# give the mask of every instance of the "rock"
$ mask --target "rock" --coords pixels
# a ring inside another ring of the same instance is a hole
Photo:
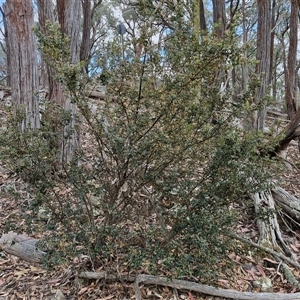
[[[267,277],[261,277],[259,280],[255,281],[253,281],[253,286],[256,287],[261,288],[259,289],[263,292],[271,292],[272,290],[272,284],[271,280]]]
[[[57,290],[55,294],[51,299],[52,300],[64,300],[66,299],[64,295],[61,291],[62,290]]]

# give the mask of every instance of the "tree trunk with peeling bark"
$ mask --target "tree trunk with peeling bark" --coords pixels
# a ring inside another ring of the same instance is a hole
[[[69,112],[71,116],[69,124],[65,126],[63,136],[59,139],[58,144],[59,152],[58,165],[63,165],[69,162],[75,149],[79,147],[79,133],[75,123],[77,111],[75,103],[71,103],[71,98],[70,94],[62,84],[54,80],[55,75],[55,70],[49,66],[47,66],[47,83],[49,92],[48,95],[48,99],[50,103],[55,105],[64,111]],[[57,7],[58,21],[60,25],[60,29],[63,36],[68,36],[70,39],[70,53],[69,62],[65,63],[77,64],[79,62],[80,54],[80,45],[79,41],[81,12],[81,2],[76,0],[57,0]],[[51,0],[37,0],[38,7],[40,28],[43,34],[47,34],[46,22],[54,23],[55,21],[53,9],[53,4]],[[84,50],[85,57],[87,56],[86,51],[88,50]]]
[[[257,33],[257,49],[256,58],[258,62],[256,66],[255,72],[260,80],[260,86],[256,88],[255,95],[255,104],[259,103],[263,101],[262,105],[262,109],[256,111],[253,115],[252,126],[252,130],[258,130],[263,131],[265,126],[266,113],[267,113],[266,105],[263,99],[267,94],[268,86],[270,82],[270,69],[271,61],[270,63],[271,52],[271,14],[272,10],[270,1],[258,0],[257,3],[258,18]]]
[[[7,59],[9,79],[12,92],[12,101],[15,106],[16,110],[24,110],[24,118],[21,123],[21,131],[23,132],[28,128],[40,128],[40,122],[38,100],[39,83],[38,80],[38,59],[36,43],[36,39],[32,29],[34,25],[34,17],[32,4],[30,0],[25,0],[21,1],[15,0],[7,0],[3,7],[5,18],[5,22],[7,30],[7,36],[6,40],[7,44]]]
[[[62,108],[64,104],[64,93],[62,85],[58,82],[54,80],[55,72],[42,58],[42,65],[43,65],[41,77],[43,87],[45,85],[48,89],[47,101],[58,104]],[[40,29],[43,34],[47,36],[46,22],[55,23],[54,10],[54,6],[52,0],[37,0],[38,9],[39,23]]]
[[[80,28],[81,6],[81,2],[77,0],[57,0],[57,5],[58,19],[61,27],[61,31],[63,35],[69,36],[70,40],[70,60],[71,64],[78,64],[80,57],[80,46],[79,42]],[[75,149],[79,147],[79,133],[75,125],[76,121],[76,117],[77,111],[75,103],[71,103],[70,95],[66,92],[65,94],[63,109],[71,113],[71,119],[70,124],[65,127],[64,132],[64,137],[61,144],[60,155],[59,161],[63,164],[68,163],[71,158],[73,153]]]
[[[270,190],[257,193],[251,195],[251,197],[254,201],[255,211],[258,216],[264,214],[262,218],[258,218],[257,223],[259,234],[259,239],[258,243],[266,247],[277,250],[282,249],[285,254],[290,257],[292,253],[289,248],[286,244],[282,236],[281,231],[279,226],[275,209],[275,204],[273,196]]]

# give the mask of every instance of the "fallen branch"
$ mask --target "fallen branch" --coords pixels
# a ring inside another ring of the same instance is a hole
[[[80,278],[93,279],[97,280],[101,279],[134,282],[134,287],[136,298],[136,300],[142,300],[141,293],[139,287],[140,283],[146,284],[166,286],[180,290],[187,290],[209,295],[223,297],[232,299],[249,300],[300,300],[300,293],[289,294],[273,293],[263,293],[241,292],[229,289],[216,288],[211,286],[192,282],[184,280],[179,280],[175,279],[171,280],[165,277],[148,275],[144,274],[140,274],[136,276],[130,275],[117,275],[109,274],[104,271],[102,272],[82,272],[78,275]]]
[[[122,275],[110,274],[105,271],[97,272],[90,272],[86,271],[85,272],[81,272],[78,276],[79,278],[92,279],[96,280],[103,279],[115,281],[122,281],[133,282],[136,280],[136,276],[135,275],[131,275],[125,274],[127,275]]]
[[[92,91],[89,92],[89,98],[97,98],[101,100],[105,100],[107,96],[106,97],[105,93],[100,92],[92,90]]]
[[[232,299],[247,300],[296,300],[300,300],[300,293],[291,294],[269,293],[261,293],[243,292],[239,292],[234,290],[218,288],[206,285],[183,280],[170,280],[167,278],[158,276],[154,276],[143,274],[139,274],[136,279],[134,286],[136,296],[136,300],[142,300],[139,285],[141,283],[148,284],[161,285],[170,287],[181,290],[183,289],[186,290],[193,291],[214,296],[223,297]]]
[[[283,138],[279,141],[277,146],[275,147],[274,151],[275,153],[279,153],[287,148],[287,147],[291,141],[295,139],[300,137],[300,125],[299,127],[300,119],[300,111],[299,109],[293,118],[290,122],[284,129],[281,134],[283,134]]]

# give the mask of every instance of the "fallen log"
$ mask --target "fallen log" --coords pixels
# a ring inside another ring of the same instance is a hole
[[[36,262],[41,263],[44,259],[46,254],[47,253],[37,248],[38,239],[35,239],[23,234],[19,234],[12,232],[6,233],[8,234],[3,234],[0,240],[0,248],[7,253],[14,255],[24,260],[32,262]]]
[[[277,186],[272,189],[272,194],[275,201],[292,219],[297,221],[298,223],[300,220],[300,199],[297,198],[286,191],[282,188]]]

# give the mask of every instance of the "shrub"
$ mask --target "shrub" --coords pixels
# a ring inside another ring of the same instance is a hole
[[[39,129],[29,130],[21,135],[10,120],[10,126],[1,136],[2,155],[22,178],[30,183],[36,197],[30,206],[35,217],[44,220],[40,215],[42,210],[46,216],[45,229],[52,231],[45,239],[45,246],[66,258],[82,253],[89,254],[95,264],[121,264],[126,269],[142,268],[150,272],[162,272],[170,276],[199,276],[203,279],[212,279],[216,271],[215,264],[226,258],[227,250],[235,245],[228,240],[226,233],[231,230],[236,218],[232,205],[246,194],[263,188],[268,176],[264,162],[256,154],[256,139],[231,125],[231,121],[240,115],[248,99],[243,99],[233,106],[229,87],[222,95],[219,88],[224,79],[220,74],[220,69],[225,75],[227,70],[240,63],[239,50],[235,45],[230,34],[221,42],[208,35],[201,43],[191,40],[187,33],[175,37],[165,56],[161,56],[146,47],[148,59],[123,62],[121,52],[114,55],[119,58],[111,66],[109,58],[101,58],[109,73],[106,101],[92,101],[87,96],[89,87],[97,83],[97,79],[87,79],[80,75],[80,66],[73,66],[66,60],[57,67],[53,65],[61,82],[65,84],[69,96],[78,108],[83,145],[74,153],[70,162],[54,169],[59,150],[54,142],[65,137],[63,128],[69,121],[67,112],[46,104],[47,113],[42,120],[44,125]],[[61,53],[55,48],[68,43],[56,41],[64,38],[55,30],[47,37],[40,38],[41,49],[53,49],[43,53],[50,61],[52,53]],[[116,45],[111,44],[113,51],[120,51]],[[168,71],[162,66],[168,63]],[[51,119],[51,113],[55,114],[56,118]],[[181,48],[174,48],[178,42]],[[250,91],[245,97],[252,97]]]

